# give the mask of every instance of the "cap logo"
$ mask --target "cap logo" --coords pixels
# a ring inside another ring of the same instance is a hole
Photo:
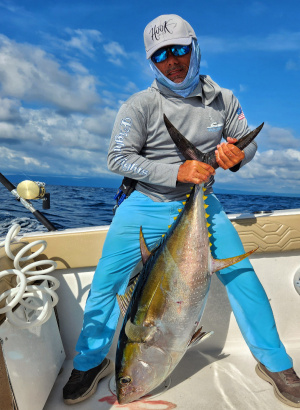
[[[162,24],[158,26],[154,25],[154,27],[152,27],[149,33],[153,41],[159,41],[160,39],[161,34],[169,33],[172,34],[174,29],[177,25],[176,23],[170,23],[171,20],[167,20],[169,21],[165,21],[164,24]]]

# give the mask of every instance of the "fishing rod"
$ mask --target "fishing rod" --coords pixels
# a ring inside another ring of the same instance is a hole
[[[58,229],[42,214],[42,213],[35,209],[31,203],[31,202],[19,195],[16,188],[4,175],[0,173],[0,181],[11,193],[16,199],[22,203],[24,207],[30,211],[40,223],[42,223],[48,230],[49,231],[54,231]],[[46,200],[50,201],[49,200],[49,193],[48,195],[43,192],[43,195],[46,196]],[[38,184],[37,183],[38,189],[40,188]],[[39,197],[37,194],[37,198]],[[36,198],[31,198],[34,199]]]

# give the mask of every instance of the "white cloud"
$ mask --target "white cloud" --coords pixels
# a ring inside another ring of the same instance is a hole
[[[80,62],[73,60],[75,61],[70,61],[68,62],[68,66],[70,67],[73,72],[78,73],[84,74],[88,74],[88,72],[87,68],[83,66]]]
[[[91,175],[91,172],[102,172],[107,173],[106,160],[111,131],[116,111],[108,108],[99,109],[88,117],[84,115],[75,113],[67,116],[63,116],[51,109],[28,109],[21,107],[19,111],[20,123],[0,121],[0,156],[1,170],[5,172],[23,169],[25,173],[42,173],[46,168],[51,175]]]
[[[121,58],[128,58],[127,54],[122,46],[118,43],[114,41],[104,44],[103,47],[105,52],[108,56],[108,61],[120,67],[123,63]]]
[[[66,32],[71,36],[70,40],[66,41],[62,41],[63,45],[67,48],[76,49],[83,54],[88,55],[86,56],[92,57],[96,50],[95,45],[102,42],[102,34],[98,30],[84,29],[75,29],[77,30],[70,29],[66,29]]]
[[[274,127],[267,123],[265,123],[263,128],[257,139],[260,151],[269,149],[273,149],[277,150],[281,148],[283,149],[294,148],[300,148],[300,139],[295,136],[292,130],[286,129],[287,128]]]
[[[8,170],[19,172],[19,170],[25,167],[25,165],[27,170],[29,164],[31,171],[38,171],[40,172],[49,169],[49,165],[43,161],[39,161],[38,159],[28,156],[24,155],[18,150],[10,149],[5,147],[1,147],[0,152],[0,157],[1,167]]]
[[[103,135],[110,136],[115,118],[118,111],[110,108],[106,107],[100,111],[96,112],[93,116],[88,118],[83,121],[83,125],[87,131],[97,135]]]
[[[1,87],[0,96],[26,100],[28,102],[36,102],[51,105],[65,112],[72,111],[87,112],[94,104],[98,103],[100,99],[96,89],[96,78],[88,74],[76,74],[72,75],[63,69],[55,59],[40,48],[30,45],[17,43],[9,39],[5,35],[0,35],[0,77]]]
[[[133,63],[138,64],[142,67],[145,62],[145,57],[141,58],[140,54],[136,52],[125,51],[124,47],[119,43],[115,41],[110,41],[112,42],[104,43],[103,48],[105,53],[108,57],[108,61],[117,66],[123,66],[124,62],[124,60],[129,61],[129,60],[135,62]]]
[[[139,90],[135,83],[134,83],[131,81],[129,81],[124,87],[124,91],[129,93],[132,94],[138,92]]]
[[[20,120],[19,107],[20,109],[20,102],[16,100],[14,100],[7,98],[0,98],[0,121],[16,121]]]
[[[229,171],[218,170],[216,180],[219,188],[232,189],[245,191],[246,190],[256,192],[267,193],[265,192],[299,194],[300,186],[300,150],[290,149],[284,150],[270,150],[263,152],[257,152],[253,160],[248,164],[235,173]]]

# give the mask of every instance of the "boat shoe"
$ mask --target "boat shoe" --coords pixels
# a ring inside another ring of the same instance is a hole
[[[96,392],[99,381],[103,378],[110,374],[113,370],[113,365],[109,359],[104,359],[102,363],[96,367],[86,371],[80,371],[76,369],[73,369],[70,377],[63,389],[63,396],[65,404],[75,404],[85,400],[91,396]]]
[[[289,406],[293,407],[300,408],[300,379],[297,375],[293,368],[278,372],[272,372],[268,371],[266,367],[262,364],[258,363],[255,369],[259,377],[273,385],[275,395],[280,401]]]

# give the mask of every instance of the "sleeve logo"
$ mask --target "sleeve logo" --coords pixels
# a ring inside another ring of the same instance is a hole
[[[241,120],[245,118],[245,116],[241,107],[240,106],[237,110],[238,119]]]

